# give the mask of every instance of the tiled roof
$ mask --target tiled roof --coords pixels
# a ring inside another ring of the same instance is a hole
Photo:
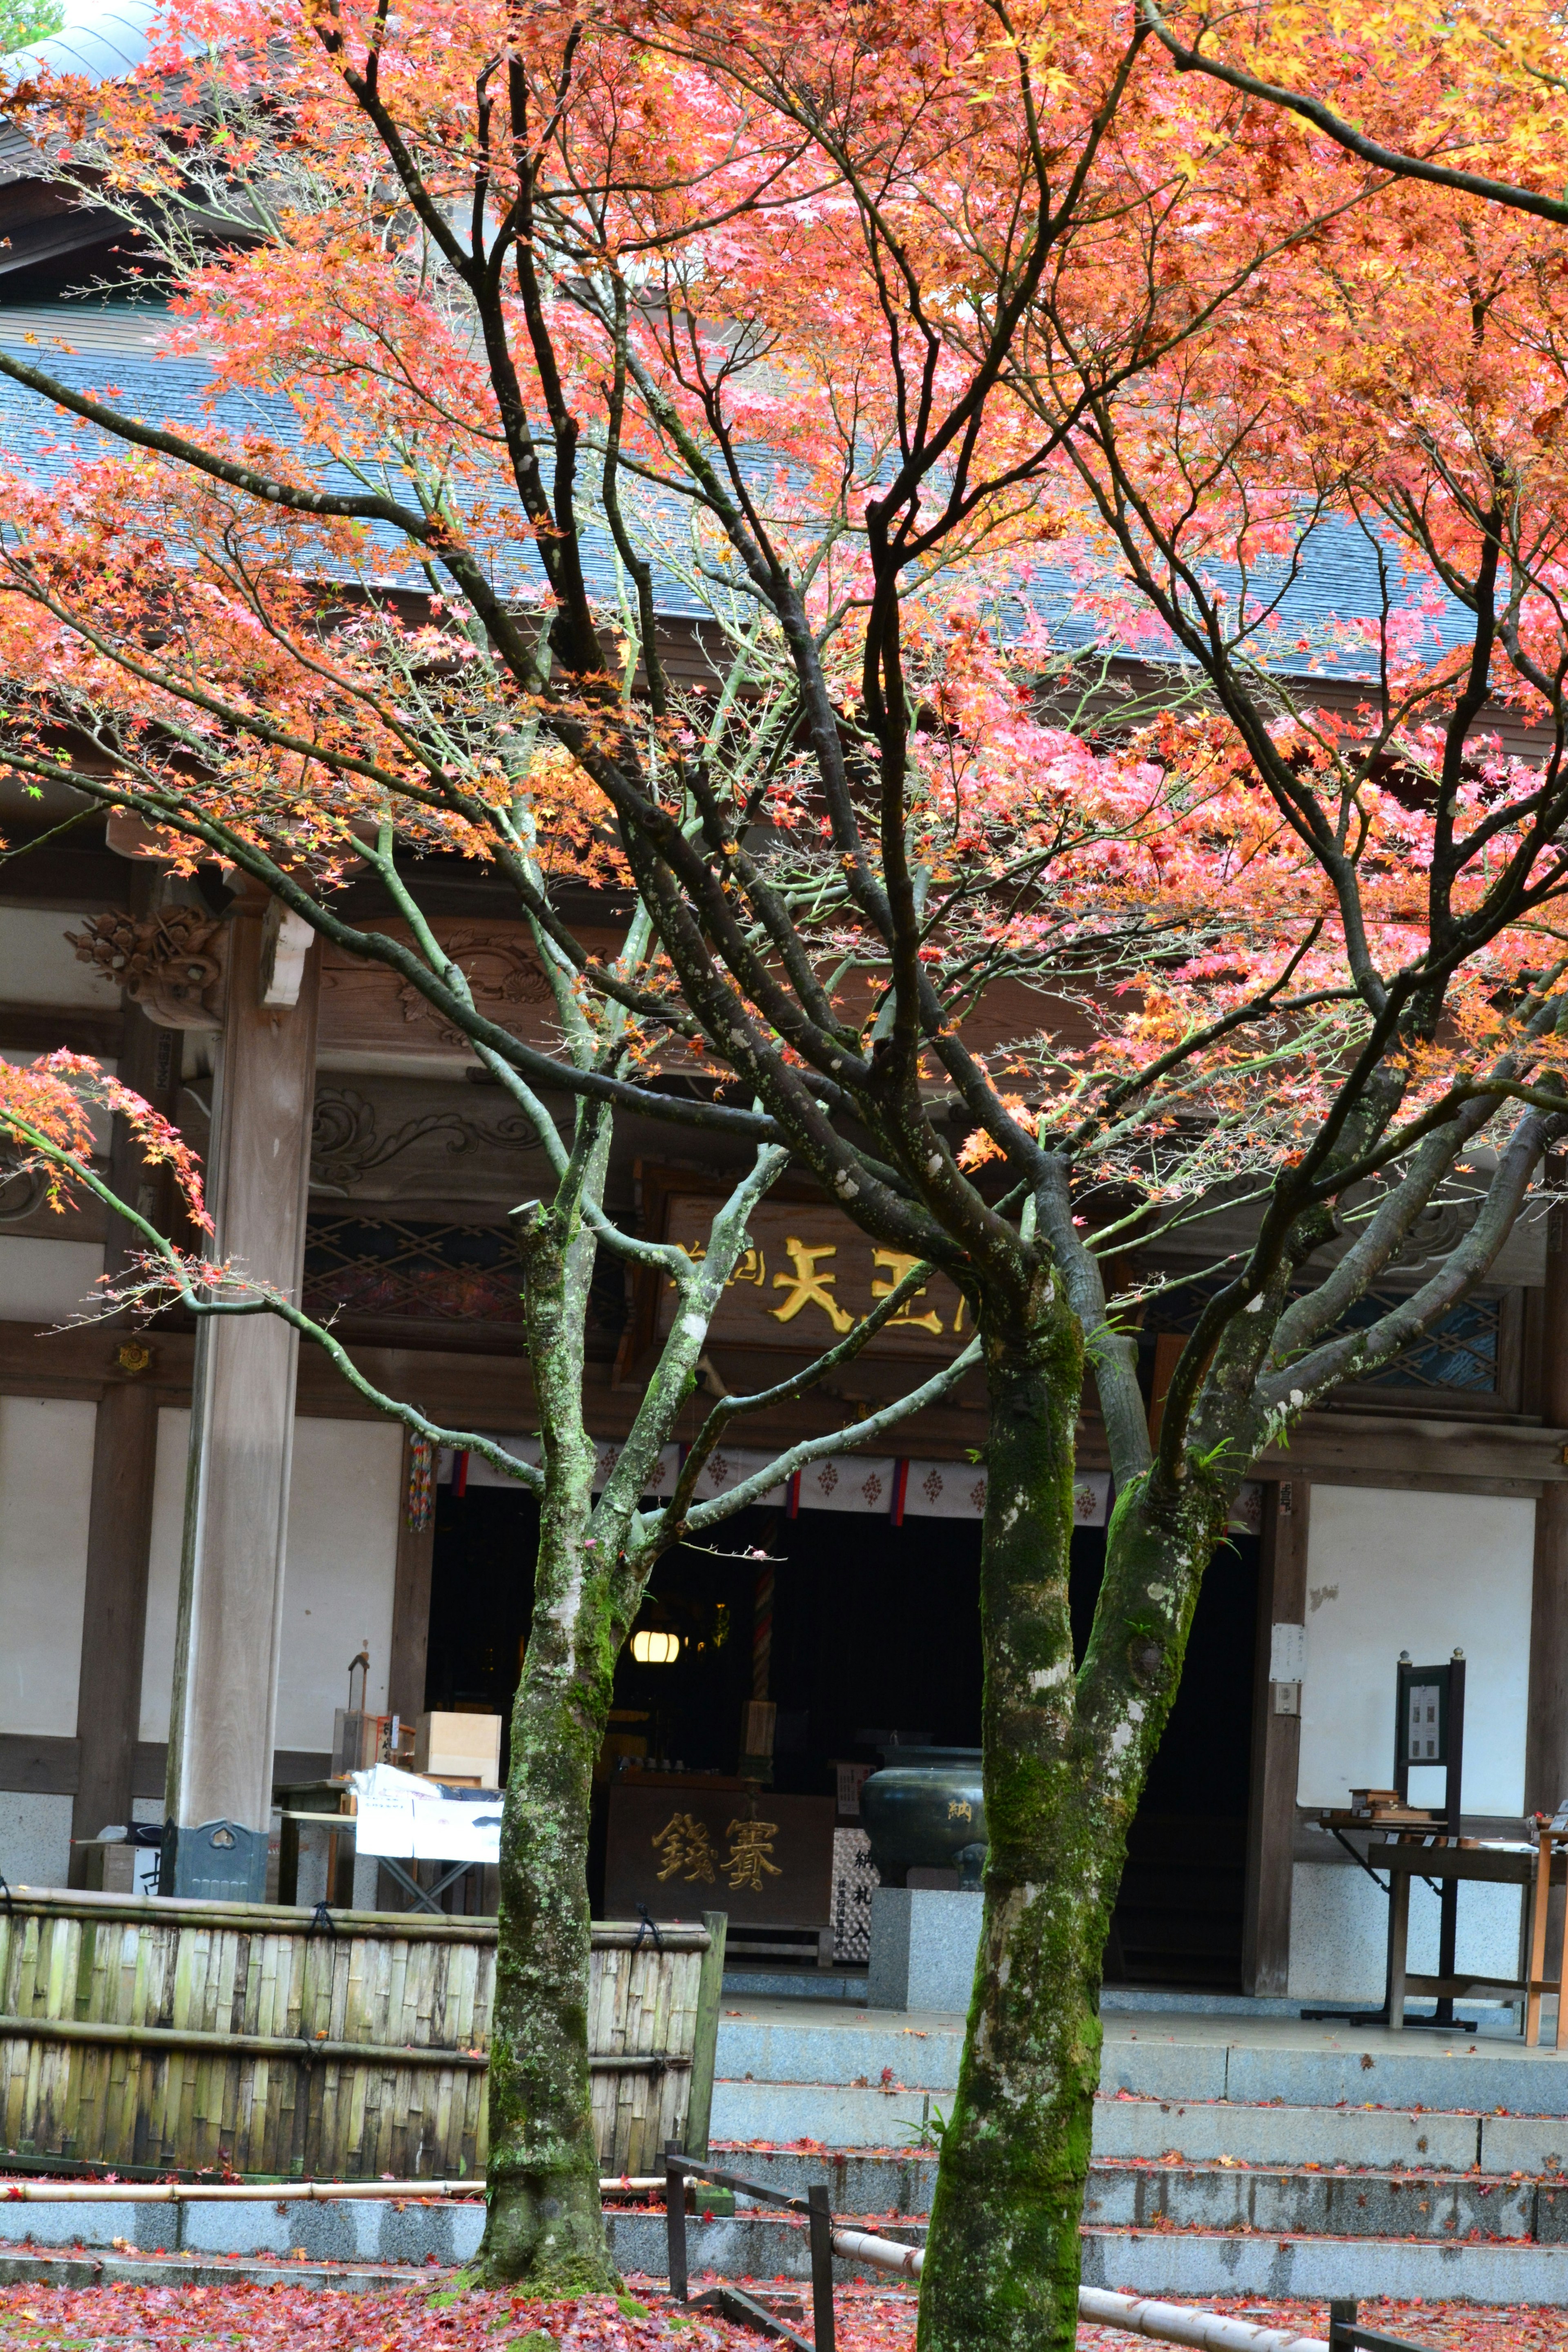
[[[311,457],[292,404],[281,395],[229,388],[215,395],[206,364],[198,358],[167,356],[156,348],[168,319],[152,305],[119,304],[94,306],[65,303],[0,311],[0,347],[16,353],[68,386],[108,400],[137,420],[220,448],[258,434],[309,462]],[[0,381],[0,442],[10,460],[42,480],[63,478],[77,457],[112,451],[112,437],[9,380]],[[426,583],[395,531],[377,524],[369,534],[377,554],[364,574],[375,585],[416,589]],[[412,506],[409,480],[390,459],[382,481],[368,485],[319,450],[309,472],[321,488],[350,493],[375,487]],[[531,540],[494,535],[489,551],[494,576],[519,593],[541,576]],[[589,530],[584,547],[590,593],[612,609],[618,598],[614,553],[606,532]],[[675,578],[666,577],[658,604],[668,614],[699,616],[704,609]],[[332,564],[328,575],[342,576],[342,566]]]
[[[171,361],[156,352],[163,320],[156,307],[61,301],[58,306],[0,310],[0,347],[26,347],[38,363],[75,388],[102,390],[110,380],[133,415],[195,436],[259,431],[297,451],[301,446],[297,418],[287,400],[238,392],[210,399],[199,360]],[[1376,674],[1374,652],[1337,643],[1343,625],[1374,616],[1381,606],[1377,557],[1364,534],[1336,520],[1311,533],[1299,575],[1279,600],[1278,630],[1258,639],[1259,658],[1288,673],[1352,678]],[[143,59],[161,0],[68,0],[62,31],[4,60],[12,78],[44,65],[100,80],[128,71]],[[47,477],[69,464],[70,446],[103,446],[101,436],[79,425],[67,440],[55,414],[22,387],[0,383],[0,429],[5,447]],[[1065,572],[1037,570],[1027,593],[1063,646],[1085,646],[1096,633]],[[613,552],[605,533],[590,533],[584,552],[592,593],[612,605],[618,599]],[[538,576],[537,560],[528,545],[513,541],[493,551],[498,574],[518,584]],[[28,175],[38,158],[18,135],[0,125],[0,180]],[[658,607],[671,618],[700,616],[704,607],[686,585],[665,571],[658,589]],[[373,536],[386,562],[381,584],[420,584],[394,534],[379,530]],[[1461,608],[1445,597],[1434,640],[1448,646],[1467,640],[1471,625]],[[320,477],[324,487],[357,487],[323,458]],[[1235,598],[1240,582],[1217,566],[1216,576]],[[1419,583],[1405,581],[1398,593],[1411,596]],[[68,355],[56,348],[59,337],[75,346]],[[1152,644],[1142,650],[1157,660],[1162,651]]]
[[[170,358],[157,348],[169,325],[167,314],[155,303],[63,301],[0,310],[0,346],[22,354],[73,388],[108,395],[139,419],[212,444],[258,432],[302,457],[308,457],[296,412],[286,397],[237,389],[214,394],[206,365],[199,356]],[[1378,559],[1367,538],[1337,520],[1312,531],[1298,575],[1279,599],[1279,628],[1259,639],[1259,656],[1286,674],[1352,678],[1374,674],[1374,651],[1335,643],[1337,625],[1368,618],[1379,610]],[[95,428],[77,423],[24,388],[5,381],[0,383],[0,435],[12,457],[45,478],[62,476],[76,453],[113,446]],[[1095,633],[1065,572],[1036,572],[1027,593],[1063,646],[1087,645]],[[371,534],[378,557],[371,571],[377,585],[416,588],[424,583],[395,533],[377,525]],[[520,591],[540,576],[537,558],[526,539],[496,536],[489,552],[496,578]],[[584,548],[590,592],[612,610],[619,598],[613,551],[606,532],[590,530]],[[659,610],[670,617],[700,617],[704,607],[687,584],[666,569],[657,590]],[[1433,641],[1461,644],[1469,635],[1469,619],[1458,606],[1444,599]],[[313,471],[321,487],[347,490],[363,488],[322,453]],[[407,480],[390,460],[384,483],[390,494],[409,501]],[[1395,593],[1412,596],[1420,583],[1406,580]],[[1157,661],[1160,647],[1141,649]]]

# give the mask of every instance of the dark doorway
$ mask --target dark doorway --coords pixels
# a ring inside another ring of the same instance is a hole
[[[1129,1837],[1128,1855],[1105,1957],[1106,1983],[1177,1990],[1240,1990],[1251,1755],[1251,1721],[1259,1548],[1257,1537],[1233,1533],[1221,1543],[1205,1573],[1190,1635],[1182,1684]],[[1104,1536],[1085,1530],[1074,1538],[1072,1598],[1075,1640],[1081,1657],[1103,1569]]]
[[[759,1563],[743,1556],[754,1547],[774,1556],[769,1693],[777,1706],[775,1784],[784,1793],[831,1793],[836,1760],[875,1762],[887,1737],[973,1746],[980,1742],[979,1527],[969,1522],[804,1513],[795,1520],[758,1508],[723,1525],[708,1549],[678,1549],[659,1564],[637,1623],[679,1633],[679,1654],[669,1664],[639,1663],[626,1651],[617,1667],[605,1772],[623,1755],[691,1772],[735,1771],[743,1701],[750,1696]],[[1240,1989],[1258,1546],[1254,1537],[1227,1537],[1210,1566],[1197,1608],[1181,1689],[1130,1838],[1129,1857],[1105,1958],[1108,1983],[1227,1991]],[[507,1717],[531,1622],[537,1507],[515,1490],[482,1487],[438,1496],[426,1705],[479,1707]],[[1073,1538],[1071,1599],[1075,1640],[1081,1656],[1103,1568],[1104,1531],[1081,1528]]]

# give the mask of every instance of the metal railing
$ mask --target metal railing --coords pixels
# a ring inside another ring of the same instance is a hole
[[[686,2181],[691,2178],[806,2216],[809,2231],[815,2352],[836,2352],[832,2287],[833,2221],[826,2185],[813,2184],[802,2199],[686,2156],[671,2144],[665,2150],[665,2202],[668,2239],[668,2280],[670,2295],[678,2301],[716,2309],[723,2315],[798,2347],[798,2352],[812,2352],[811,2343],[782,2319],[739,2289],[728,2284],[716,2285],[693,2297],[689,2295],[686,2219]]]
[[[700,2180],[805,2216],[808,2221],[815,2352],[836,2352],[831,2266],[836,2256],[920,2278],[924,2249],[834,2224],[826,2184],[812,2184],[804,2197],[791,2195],[684,2155],[671,2143],[664,2154],[669,2295],[676,2300],[718,2310],[724,2315],[807,2352],[813,2349],[787,2322],[732,2285],[720,2284],[690,2296],[687,2233],[686,2181]],[[1205,2352],[1427,2352],[1427,2348],[1359,2326],[1356,2300],[1332,2300],[1328,2341],[1230,2316],[1100,2289],[1079,2287],[1079,2318]]]
[[[1333,2299],[1330,2305],[1329,2352],[1426,2352],[1426,2347],[1413,2347],[1407,2341],[1385,2334],[1362,2328],[1358,2323],[1358,2304],[1355,2299]]]

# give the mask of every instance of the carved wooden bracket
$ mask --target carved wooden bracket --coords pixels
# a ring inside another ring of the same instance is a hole
[[[260,1005],[269,1009],[288,1009],[298,1005],[308,955],[317,935],[304,918],[285,910],[276,898],[270,900],[265,916],[258,984]]]
[[[226,948],[225,926],[200,908],[176,904],[141,922],[118,910],[86,919],[81,933],[66,933],[79,959],[95,967],[108,983],[122,987],[154,1024],[173,1028],[216,1030],[221,1026]]]

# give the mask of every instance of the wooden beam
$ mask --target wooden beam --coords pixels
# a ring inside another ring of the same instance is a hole
[[[0,1788],[9,1791],[46,1795],[73,1795],[79,1770],[79,1742],[73,1738],[9,1733],[0,1733]]]
[[[387,1697],[387,1709],[411,1724],[425,1706],[435,1527],[435,1495],[433,1482],[422,1526],[411,1524],[411,1439],[405,1432],[403,1450]]]
[[[0,1791],[74,1796],[79,1780],[79,1742],[74,1738],[0,1733]],[[164,1790],[167,1748],[163,1742],[137,1741],[132,1754],[131,1796],[161,1799]],[[274,1786],[295,1786],[323,1778],[331,1763],[330,1751],[276,1750],[273,1758]]]
[[[127,1376],[118,1359],[153,1370],[146,1342],[121,1318],[112,1337],[120,1379],[107,1381],[96,1412],[78,1705],[79,1769],[72,1823],[73,1841],[94,1837],[108,1824],[129,1822],[139,1727],[157,1439],[158,1396],[142,1376]],[[180,1081],[180,1036],[154,1024],[129,1002],[124,1006],[120,1076],[164,1116],[172,1118]],[[166,1171],[149,1169],[126,1122],[114,1118],[108,1174],[113,1191],[166,1226],[170,1191]],[[104,1228],[105,1274],[112,1281],[131,1264],[138,1240],[124,1220],[110,1214]],[[84,1884],[85,1857],[72,1847],[70,1884]]]
[[[1299,1473],[1289,1478],[1266,1483],[1254,1680],[1252,1767],[1243,1948],[1243,1984],[1247,1995],[1279,1996],[1288,1990],[1296,1809],[1300,1734],[1300,1713],[1279,1714],[1271,1670],[1275,1626],[1304,1625],[1310,1501],[1310,1483]]]
[[[1549,1409],[1546,1426],[1489,1419],[1460,1419],[1438,1411],[1379,1412],[1333,1409],[1307,1412],[1291,1432],[1289,1446],[1265,1449],[1256,1474],[1266,1478],[1289,1479],[1300,1467],[1317,1484],[1352,1483],[1352,1475],[1394,1487],[1410,1484],[1430,1491],[1455,1490],[1455,1481],[1510,1479],[1531,1485],[1568,1481],[1563,1457],[1568,1430]]]
[[[157,1396],[129,1382],[109,1388],[96,1411],[77,1725],[79,1761],[72,1821],[72,1839],[93,1838],[107,1825],[130,1820],[140,1716],[158,1418]],[[69,1884],[85,1884],[79,1866],[85,1858],[72,1850]]]
[[[54,1007],[0,1002],[0,1048],[39,1054],[62,1048],[100,1057],[120,1057],[123,1041],[123,1022],[120,1011],[97,1012],[67,1006]]]

